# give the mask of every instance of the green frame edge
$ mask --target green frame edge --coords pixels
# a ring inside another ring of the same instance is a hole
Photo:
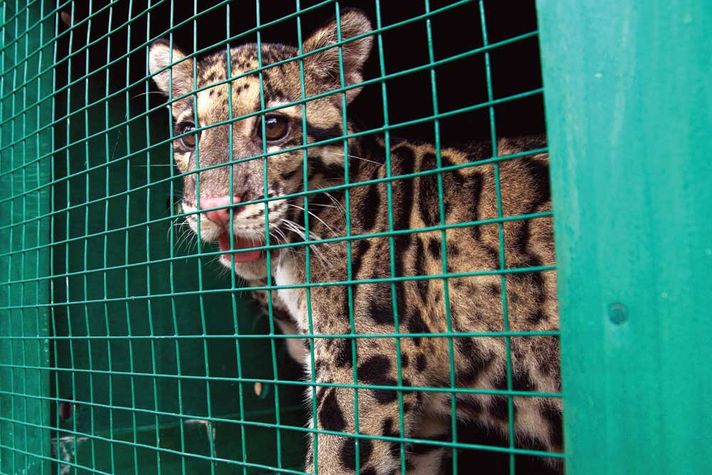
[[[551,159],[561,323],[565,453],[568,474],[652,473],[708,473],[712,453],[712,139],[712,3],[707,0],[597,0],[537,0],[546,113]]]
[[[20,243],[30,251],[4,255],[0,260],[0,360],[16,366],[4,367],[0,374],[0,473],[49,473],[52,454],[50,391],[50,349],[49,342],[51,311],[48,307],[35,305],[51,302],[51,220],[52,196],[48,185],[52,179],[52,164],[49,158],[26,168],[20,173],[4,174],[0,180],[0,196],[6,198],[29,189],[42,187],[39,191],[4,202],[0,208],[0,242],[13,245],[7,251],[17,251]],[[17,47],[9,47],[3,52],[4,66],[11,67],[16,64],[23,74],[9,76],[9,83],[14,86],[14,81],[22,82],[42,70],[46,72],[22,85],[13,93],[2,96],[4,116],[0,120],[0,142],[16,144],[5,148],[0,159],[15,166],[50,152],[53,146],[53,130],[44,126],[52,122],[53,108],[54,72],[48,68],[53,62],[55,26],[54,3],[49,0],[43,0],[30,4],[18,3],[27,25],[36,25],[24,33],[27,44],[27,56],[14,57]],[[11,119],[7,118],[17,105],[9,107],[18,96],[17,104],[38,104]],[[13,32],[3,28],[4,36],[0,38],[0,49],[14,39]],[[15,13],[5,4],[0,20],[4,22]],[[23,364],[43,369],[25,370]],[[4,93],[11,88],[6,84]]]

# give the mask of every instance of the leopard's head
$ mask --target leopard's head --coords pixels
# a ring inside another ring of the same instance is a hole
[[[340,29],[334,20],[318,29],[299,48],[278,44],[248,44],[231,48],[223,47],[199,60],[194,60],[165,40],[157,40],[150,47],[149,68],[157,88],[169,98],[174,124],[173,152],[176,165],[183,175],[183,206],[188,224],[205,242],[218,242],[222,251],[221,262],[246,278],[262,278],[266,272],[263,252],[240,250],[259,246],[265,241],[267,222],[270,235],[282,235],[289,226],[290,207],[299,206],[299,198],[281,199],[304,190],[305,171],[310,190],[328,185],[329,176],[343,176],[344,142],[338,138],[350,131],[350,125],[343,123],[343,107],[359,94],[363,67],[372,47],[371,26],[367,17],[354,9],[340,15]],[[324,142],[305,149],[304,143]],[[268,220],[265,219],[265,202],[268,206]]]

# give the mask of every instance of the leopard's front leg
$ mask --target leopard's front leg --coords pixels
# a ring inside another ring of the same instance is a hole
[[[401,442],[380,439],[381,437],[400,438],[400,414],[402,409],[405,432],[403,436],[407,437],[414,431],[420,398],[415,393],[376,388],[354,390],[354,386],[397,386],[395,358],[393,348],[389,351],[379,346],[358,344],[357,353],[358,364],[355,372],[352,363],[353,350],[349,339],[315,341],[316,364],[315,368],[317,413],[316,422],[316,431],[311,433],[306,472],[313,473],[316,465],[320,474],[328,474],[363,473],[374,475],[397,473],[401,466]],[[314,420],[309,427],[314,427]]]
[[[309,449],[307,453],[306,472],[339,475],[358,472],[373,475],[399,473],[404,464],[407,446],[397,441],[416,432],[423,395],[407,389],[422,382],[412,378],[413,365],[401,356],[412,342],[404,340],[398,345],[395,338],[375,338],[361,335],[395,332],[391,316],[392,305],[387,302],[388,290],[378,293],[374,285],[361,285],[350,294],[347,286],[311,287],[309,295],[302,289],[280,289],[280,295],[290,307],[302,332],[308,335],[313,332],[313,367],[310,355],[307,359],[307,380],[316,382],[315,389],[307,391],[309,397],[315,397],[316,413],[310,423]],[[298,271],[304,266],[280,266],[276,281],[278,285],[304,281]],[[313,266],[312,281],[338,281],[346,279],[344,268],[333,267],[317,273]],[[336,251],[344,250],[335,246],[333,262],[345,262],[345,257]],[[382,305],[368,305],[376,292]],[[353,335],[349,337],[338,338],[333,335]]]

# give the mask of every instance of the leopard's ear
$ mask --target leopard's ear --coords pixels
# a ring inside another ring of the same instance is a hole
[[[188,94],[193,88],[193,58],[185,59],[186,55],[179,49],[175,47],[171,48],[169,41],[165,39],[160,39],[153,42],[150,47],[149,56],[149,70],[156,85],[162,93],[173,98]]]
[[[337,26],[336,18],[318,29],[302,44],[304,53],[326,48],[318,53],[305,57],[304,62],[310,73],[315,75],[318,80],[335,84],[337,88],[340,83],[339,48],[335,45],[338,41]],[[343,69],[345,85],[357,84],[363,82],[363,67],[370,54],[373,39],[370,35],[342,44]],[[352,9],[347,11],[340,16],[340,30],[342,42],[354,37],[366,34],[371,31],[371,22],[363,13],[357,10]],[[348,102],[352,101],[358,94],[361,88],[353,88],[346,92]]]

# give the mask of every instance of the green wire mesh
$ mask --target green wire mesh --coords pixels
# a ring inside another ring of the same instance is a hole
[[[316,420],[316,388],[331,385],[302,378],[302,370],[286,355],[285,340],[304,336],[280,334],[269,316],[259,316],[235,274],[222,272],[215,262],[221,252],[192,238],[183,221],[186,215],[180,208],[181,177],[172,165],[171,113],[151,88],[146,57],[149,44],[159,37],[177,43],[197,57],[216,48],[230,48],[251,40],[260,45],[273,30],[289,31],[291,43],[300,45],[313,23],[311,15],[338,18],[352,2],[327,1],[261,2],[169,2],[164,0],[14,1],[3,2],[0,12],[1,97],[0,240],[5,243],[0,258],[0,473],[61,473],[228,472],[302,473],[308,420]],[[349,183],[348,160],[343,183],[326,190],[343,191],[345,209],[350,210],[350,189],[372,183],[386,184],[389,228],[383,232],[352,235],[348,212],[344,236],[312,240],[307,219],[304,243],[273,243],[267,233],[261,251],[305,246],[307,304],[314,285],[348,286],[351,335],[318,335],[306,334],[313,368],[315,338],[347,338],[355,351],[356,338],[393,338],[399,352],[402,333],[356,334],[351,289],[357,282],[390,284],[396,330],[398,326],[396,284],[405,280],[441,279],[448,303],[448,279],[494,274],[500,277],[504,320],[502,332],[454,332],[446,304],[447,333],[421,336],[448,338],[451,388],[423,387],[420,391],[506,395],[510,438],[503,444],[467,441],[452,416],[451,441],[426,441],[403,437],[385,438],[400,444],[401,470],[405,472],[405,443],[415,442],[450,448],[453,473],[468,471],[463,450],[485,456],[504,453],[508,473],[515,473],[520,455],[562,458],[562,454],[517,448],[514,437],[513,397],[562,397],[558,394],[514,390],[509,352],[511,338],[558,337],[558,332],[513,332],[509,328],[505,275],[518,272],[552,272],[553,265],[507,269],[504,245],[504,222],[551,218],[551,212],[504,216],[497,164],[547,150],[539,149],[508,155],[496,153],[501,119],[508,107],[540,100],[535,26],[494,38],[489,30],[491,1],[415,1],[400,18],[393,16],[394,4],[376,0],[360,7],[371,8],[375,43],[372,73],[360,85],[345,85],[341,47],[339,51],[343,130],[347,124],[346,91],[363,85],[380,105],[367,128],[335,138],[292,147],[303,154],[304,189],[287,197],[303,197],[306,210],[316,191],[307,186],[307,148],[337,142],[348,155],[348,138],[378,135],[385,141],[387,177]],[[497,184],[498,217],[469,222],[445,223],[442,173],[460,167],[493,165]],[[506,390],[455,388],[453,339],[462,336],[502,337],[507,351]],[[392,182],[428,174],[437,176],[440,224],[415,230],[393,229]],[[499,269],[448,273],[446,229],[492,224],[499,227]],[[428,231],[441,232],[442,274],[400,277],[395,272],[395,240],[399,235]],[[462,165],[443,166],[440,150],[453,123],[465,117],[465,131],[483,125],[494,152],[491,158]],[[391,177],[389,144],[411,131],[436,145],[436,169]],[[389,239],[389,277],[354,281],[350,261],[352,243],[375,236]],[[310,244],[346,242],[348,260],[346,282],[310,282]],[[514,54],[524,64],[534,64],[535,81],[498,90],[492,67],[499,51],[534,44]],[[446,15],[465,16],[480,45],[442,54],[434,23]],[[426,62],[393,69],[394,44],[386,45],[387,36],[406,30],[421,36]],[[481,99],[474,101],[470,82],[459,85],[468,90],[453,102],[448,67],[481,68]],[[419,114],[411,117],[391,85],[423,74],[427,91],[417,97]],[[403,435],[403,378],[398,364],[399,434]],[[315,99],[305,93],[303,52],[299,50],[301,105]],[[261,110],[238,118],[231,115],[225,125],[292,104],[267,109],[261,89]],[[356,350],[353,384],[337,386],[362,389],[395,389],[356,381]],[[282,151],[252,157],[265,163],[264,189],[270,157]],[[259,47],[257,75],[276,64],[263,65]],[[260,199],[269,220],[268,203],[280,197]],[[304,391],[312,391],[311,405],[304,406]],[[374,438],[359,433],[357,416],[354,438]],[[481,124],[466,118],[483,113]],[[269,278],[262,290],[277,289]]]

